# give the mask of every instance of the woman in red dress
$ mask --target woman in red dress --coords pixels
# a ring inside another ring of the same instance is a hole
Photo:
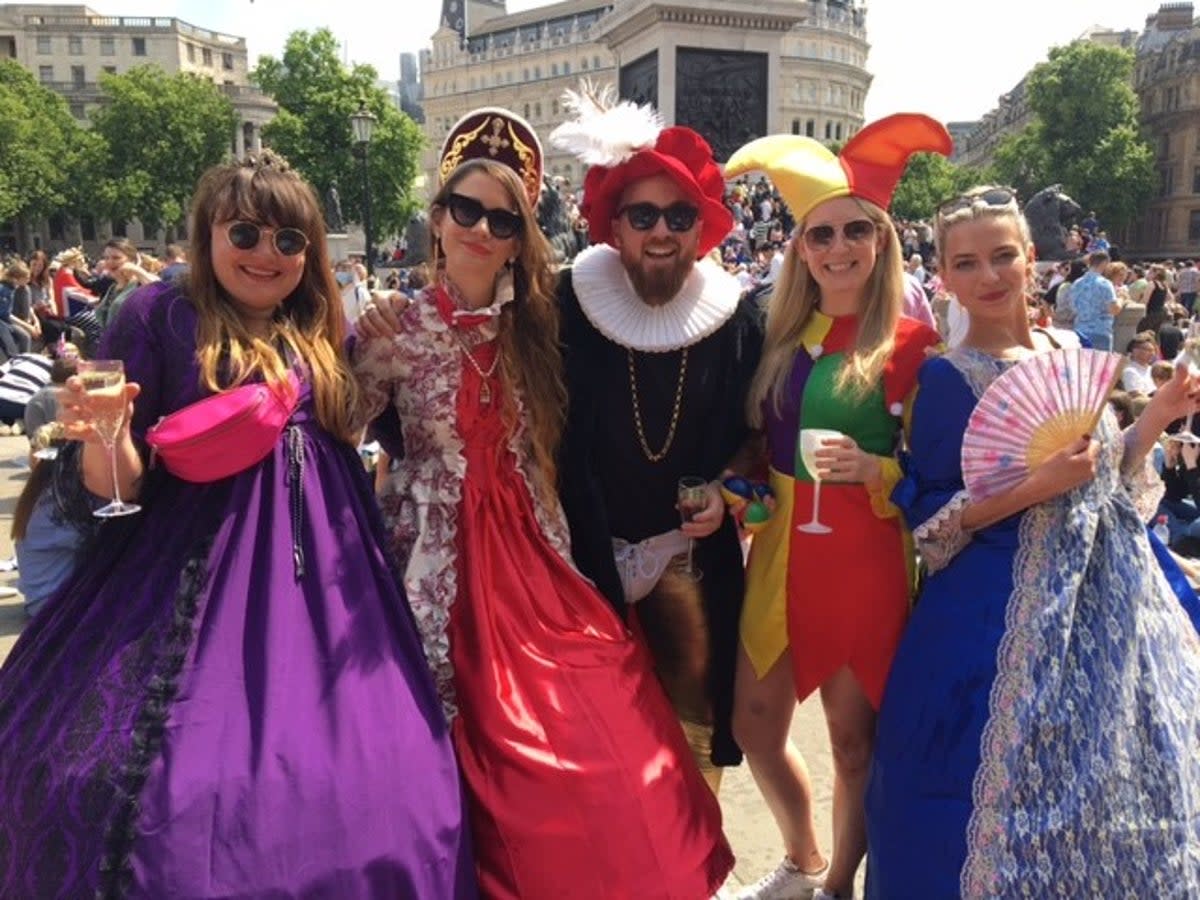
[[[505,110],[480,110],[454,128],[443,151],[442,184],[429,213],[440,277],[409,305],[370,305],[359,323],[360,341],[353,356],[370,418],[393,406],[403,439],[402,460],[381,501],[452,731],[468,795],[481,889],[488,898],[707,898],[719,888],[733,865],[716,801],[704,783],[645,653],[597,590],[574,569],[556,489],[554,460],[565,404],[549,248],[530,211],[541,182],[539,147],[530,128]]]

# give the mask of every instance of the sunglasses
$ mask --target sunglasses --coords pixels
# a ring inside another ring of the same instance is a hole
[[[673,232],[685,232],[690,230],[695,224],[699,215],[699,208],[681,201],[664,208],[648,202],[640,202],[627,205],[618,210],[617,216],[624,215],[632,228],[638,231],[646,231],[651,229],[659,222],[660,217],[664,219],[669,230]]]
[[[508,239],[518,234],[522,225],[522,217],[505,209],[492,209],[484,207],[477,199],[452,192],[447,199],[447,207],[454,222],[464,228],[473,228],[481,218],[486,218],[488,229],[491,235],[498,239]]]
[[[1004,187],[998,187],[976,192],[967,193],[943,202],[937,208],[937,215],[942,216],[947,216],[979,204],[990,207],[1004,207],[1016,201],[1017,197],[1015,190]]]
[[[252,222],[239,221],[228,225],[227,233],[230,244],[237,249],[244,251],[252,250],[258,245],[264,234],[269,234],[275,250],[282,256],[289,257],[303,253],[309,245],[309,240],[302,230],[291,227],[275,229],[264,228]]]
[[[845,242],[851,244],[860,244],[873,238],[877,230],[876,224],[868,219],[857,219],[844,223],[841,227],[841,234]],[[833,225],[823,224],[806,229],[802,234],[803,239],[807,247],[811,250],[825,249],[833,245],[838,230]]]

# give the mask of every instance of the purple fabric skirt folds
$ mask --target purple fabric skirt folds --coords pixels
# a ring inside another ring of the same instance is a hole
[[[289,488],[286,439],[260,465],[212,486],[189,485],[154,470],[143,493],[143,513],[104,525],[97,545],[44,615],[32,620],[0,672],[0,898],[144,897],[149,898],[474,898],[476,889],[463,823],[460,787],[449,737],[406,602],[379,547],[380,522],[355,455],[306,418],[307,403],[293,422],[303,444],[302,493]],[[303,550],[304,575],[298,578],[293,538]]]

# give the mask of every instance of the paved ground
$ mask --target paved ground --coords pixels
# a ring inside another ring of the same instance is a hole
[[[761,799],[746,766],[725,771],[720,795],[727,833],[737,857],[737,866],[725,889],[730,895],[742,885],[751,883],[776,865],[783,851],[774,824]],[[806,757],[813,781],[815,811],[819,837],[827,851],[830,845],[830,822],[832,799],[831,760],[820,703],[814,697],[799,707],[792,728],[792,737]],[[11,521],[16,499],[24,484],[27,472],[24,467],[28,444],[25,437],[0,437],[0,560],[12,557]],[[25,622],[20,596],[0,598],[0,660],[4,659]],[[0,586],[15,585],[16,573],[0,573]]]

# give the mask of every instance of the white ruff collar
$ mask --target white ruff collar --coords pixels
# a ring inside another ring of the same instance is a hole
[[[741,290],[736,279],[707,259],[699,261],[688,276],[678,294],[667,303],[657,306],[646,304],[637,295],[616,249],[606,245],[596,245],[581,252],[572,263],[572,283],[583,312],[594,327],[609,339],[621,345],[638,351],[667,352],[691,345],[715,332],[730,318],[737,308]]]

